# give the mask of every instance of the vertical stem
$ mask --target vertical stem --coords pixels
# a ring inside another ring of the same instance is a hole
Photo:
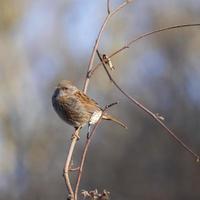
[[[78,138],[76,135],[78,135],[80,130],[81,129],[77,129],[76,129],[74,134],[73,132],[73,136],[72,141],[70,146],[69,151],[67,155],[65,164],[63,172],[63,174],[65,181],[69,194],[69,199],[73,199],[74,200],[74,194],[70,180],[69,175],[70,164],[71,162],[72,156],[75,146],[76,143]]]

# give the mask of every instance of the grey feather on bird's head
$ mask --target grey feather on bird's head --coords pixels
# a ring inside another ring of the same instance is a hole
[[[67,80],[63,80],[59,82],[57,86],[57,90],[58,90],[60,95],[63,96],[71,95],[78,91],[78,88],[71,83],[71,82]]]

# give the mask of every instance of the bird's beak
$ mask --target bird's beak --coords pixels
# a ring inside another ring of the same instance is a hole
[[[58,96],[62,97],[66,95],[64,91],[63,90],[59,90],[59,87],[58,89]]]

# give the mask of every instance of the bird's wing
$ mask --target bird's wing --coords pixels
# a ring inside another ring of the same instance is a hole
[[[78,100],[79,98],[80,104],[81,102],[83,106],[84,104],[84,106],[89,113],[93,114],[94,112],[99,110],[100,111],[101,109],[97,102],[94,100],[88,97],[87,95],[80,91],[78,91],[74,94],[77,98]]]

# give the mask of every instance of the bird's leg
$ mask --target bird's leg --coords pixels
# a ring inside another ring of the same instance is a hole
[[[80,132],[81,127],[77,127],[79,128],[75,128],[75,131],[72,135],[71,140],[74,140],[72,139],[77,138],[78,141],[80,138],[79,134]]]
[[[91,123],[88,123],[88,126],[87,139],[91,138],[90,137],[91,125]]]

